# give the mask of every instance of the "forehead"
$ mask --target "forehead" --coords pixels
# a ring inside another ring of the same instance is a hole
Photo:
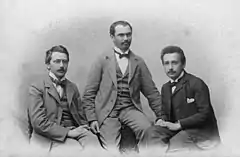
[[[57,52],[52,52],[52,57],[51,55],[52,60],[62,59],[66,59],[67,60],[68,59],[66,54],[65,53],[59,52],[55,51]]]
[[[131,32],[131,28],[127,25],[123,26],[124,25],[117,25],[115,28],[115,34],[119,34],[124,33],[125,34],[126,33],[130,33]]]
[[[180,61],[181,59],[180,54],[176,53],[168,53],[170,54],[165,54],[163,57],[163,61]]]

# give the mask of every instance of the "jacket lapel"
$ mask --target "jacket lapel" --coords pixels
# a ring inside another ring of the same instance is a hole
[[[173,93],[172,96],[174,96],[178,91],[182,89],[184,85],[187,81],[186,77],[187,75],[185,71],[183,77],[180,81],[176,86],[176,88]]]
[[[129,53],[130,53],[129,56],[129,74],[128,83],[130,84],[131,81],[135,73],[137,65],[139,65],[137,63],[137,59],[133,52],[130,50]]]
[[[66,93],[69,106],[70,104],[71,106],[73,96],[74,94],[74,87],[73,89],[72,85],[69,80],[66,79]]]
[[[113,82],[116,87],[117,87],[117,83],[116,72],[116,59],[113,51],[107,55],[106,58],[109,62],[108,67],[108,71]]]
[[[58,93],[52,82],[49,77],[50,76],[46,76],[45,83],[45,87],[49,89],[47,90],[50,95],[58,102],[59,105],[60,103],[60,98]]]

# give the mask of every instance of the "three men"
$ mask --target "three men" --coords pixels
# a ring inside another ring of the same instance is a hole
[[[94,145],[100,146],[97,137],[89,131],[88,123],[87,123],[85,114],[82,106],[79,92],[76,85],[68,80],[65,76],[68,67],[69,59],[69,54],[66,48],[60,45],[59,46],[55,46],[46,52],[45,64],[47,65],[48,73],[42,78],[41,78],[31,85],[29,89],[29,107],[28,109],[30,122],[33,129],[32,135],[30,141],[31,144],[39,146],[49,151],[53,152],[58,151],[62,152],[68,148],[73,150],[73,148],[80,150],[88,146]]]
[[[83,97],[83,103],[87,119],[93,132],[102,134],[105,141],[109,149],[115,149],[118,147],[121,136],[120,131],[122,124],[123,124],[131,128],[135,134],[138,141],[141,140],[144,133],[151,125],[151,123],[143,112],[140,100],[140,91],[147,98],[150,106],[158,119],[164,119],[164,115],[161,103],[161,97],[152,79],[152,77],[143,59],[132,52],[130,49],[132,38],[132,27],[127,21],[116,21],[110,27],[110,36],[113,42],[114,46],[97,58],[91,69]]]
[[[37,143],[45,147],[49,150],[60,150],[66,146],[71,149],[75,146],[80,149],[85,146],[92,145],[99,147],[99,142],[95,134],[103,139],[109,150],[116,149],[119,145],[121,135],[120,131],[123,125],[130,127],[143,149],[154,147],[160,148],[166,146],[170,140],[175,138],[181,141],[181,146],[185,147],[190,143],[201,149],[206,149],[217,145],[220,141],[218,130],[217,123],[211,103],[208,87],[201,79],[184,71],[186,60],[183,51],[180,47],[172,46],[168,46],[162,50],[161,60],[167,75],[170,79],[169,83],[164,84],[161,91],[162,97],[156,87],[149,70],[143,59],[131,51],[130,47],[132,39],[132,27],[127,21],[116,21],[110,27],[110,36],[114,44],[113,48],[108,50],[98,57],[96,61],[92,66],[84,93],[82,104],[81,102],[80,95],[76,85],[65,78],[68,66],[69,59],[69,55],[66,48],[60,45],[52,47],[46,54],[45,62],[49,71],[48,75],[31,85],[29,92],[29,116],[33,131],[31,139],[31,143]],[[143,112],[140,100],[140,92],[147,98],[150,106],[156,115],[156,122],[154,127]]]
[[[161,60],[166,74],[170,79],[170,81],[164,84],[161,91],[162,99],[162,103],[165,107],[164,108],[167,116],[167,120],[156,123],[156,126],[153,126],[146,131],[143,139],[144,143],[147,148],[151,148],[158,147],[155,149],[159,149],[169,143],[169,139],[176,139],[169,145],[173,147],[182,149],[191,147],[191,144],[195,146],[199,149],[209,149],[219,144],[220,140],[217,123],[212,106],[210,101],[210,97],[209,90],[206,84],[199,78],[193,75],[188,73],[184,70],[186,63],[186,59],[183,51],[180,47],[174,46],[168,46],[163,49],[161,55]],[[179,144],[174,146],[174,142]]]

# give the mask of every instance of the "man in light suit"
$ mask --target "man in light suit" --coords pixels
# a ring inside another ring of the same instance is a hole
[[[161,60],[166,74],[170,79],[170,81],[164,84],[161,91],[162,99],[162,103],[164,107],[167,117],[167,121],[160,121],[154,126],[148,129],[145,134],[143,139],[144,143],[147,148],[155,148],[159,150],[164,146],[165,147],[169,142],[171,140],[169,148],[172,150],[181,149],[183,150],[195,148],[195,150],[202,149],[209,149],[219,144],[220,143],[220,139],[217,125],[217,121],[215,117],[213,108],[210,101],[210,97],[209,90],[207,86],[204,81],[197,77],[193,75],[188,73],[184,70],[186,63],[185,55],[183,51],[180,47],[174,46],[168,46],[163,49],[161,55]]]
[[[100,146],[97,138],[90,130],[87,123],[85,113],[82,107],[80,96],[77,86],[69,80],[64,77],[67,71],[69,60],[69,54],[67,50],[64,46],[58,45],[60,46],[55,46],[46,52],[45,64],[47,65],[48,73],[44,76],[31,85],[29,89],[29,96],[28,100],[29,106],[28,111],[29,115],[29,120],[33,130],[31,135],[30,144],[38,147],[44,150],[60,154],[69,152],[68,149],[72,151],[76,150],[81,150],[86,147],[96,146]]]
[[[91,68],[83,97],[83,103],[88,121],[93,132],[102,134],[108,149],[117,150],[121,136],[120,131],[122,125],[126,125],[132,129],[138,141],[142,138],[144,131],[151,126],[151,123],[143,112],[140,100],[140,91],[147,98],[150,106],[158,119],[164,119],[165,117],[163,113],[162,113],[161,98],[160,94],[156,87],[149,70],[143,59],[130,50],[130,46],[132,38],[132,27],[127,21],[116,21],[110,27],[110,36],[114,44],[114,46],[99,56]]]

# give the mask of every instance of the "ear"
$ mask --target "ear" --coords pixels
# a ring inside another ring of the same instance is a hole
[[[183,65],[183,69],[185,69],[186,63]]]
[[[50,65],[48,64],[46,64],[47,68],[47,70],[50,70]]]
[[[113,40],[114,39],[114,35],[110,34],[110,38]]]

